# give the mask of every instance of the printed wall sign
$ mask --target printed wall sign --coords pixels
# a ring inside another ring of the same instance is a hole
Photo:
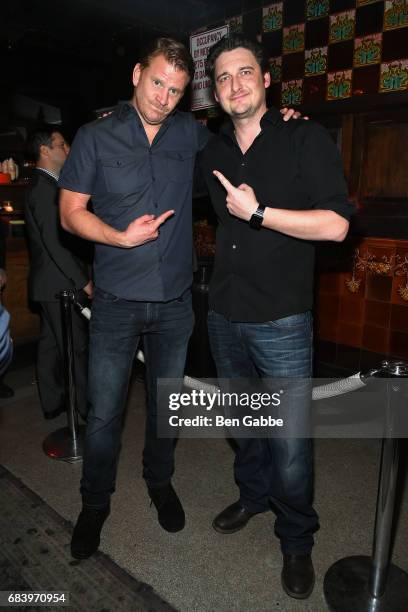
[[[383,63],[381,64],[380,85],[379,89],[381,93],[403,91],[408,89],[408,59],[402,59],[396,61]]]
[[[408,26],[408,4],[407,0],[386,0],[384,8],[384,30],[387,30],[405,27]]]
[[[278,3],[272,4],[263,8],[262,28],[264,32],[269,32],[281,29],[283,24],[283,1]]]
[[[283,53],[285,54],[299,52],[304,50],[305,36],[304,38],[305,25],[304,23],[292,26],[283,28]]]
[[[352,70],[346,70],[342,71],[328,73],[327,87],[326,100],[337,100],[347,98],[351,96],[352,86]]]
[[[271,76],[271,83],[277,83],[281,81],[282,79],[282,56],[276,56],[278,57],[273,57],[269,58],[268,63],[269,61],[269,68]]]
[[[209,49],[225,35],[230,31],[227,24],[222,27],[192,35],[190,37],[190,51],[194,61],[195,71],[191,86],[192,97],[191,106],[191,110],[195,110],[204,109],[215,105],[215,101],[212,92],[212,86],[210,81],[205,74],[205,62]]]
[[[355,39],[354,60],[354,66],[359,67],[372,64],[381,63],[382,32],[375,34]]]
[[[311,49],[305,50],[305,76],[315,76],[320,74],[324,74],[327,70],[327,63],[328,46]]]
[[[355,9],[335,14],[330,16],[330,24],[329,43],[335,43],[351,39],[354,37],[355,21]]]
[[[281,100],[282,106],[288,106],[297,105],[301,104],[302,100],[303,79],[294,80],[282,83]]]
[[[329,0],[306,0],[306,19],[308,20],[317,19],[322,17],[326,17],[329,14],[330,4]]]

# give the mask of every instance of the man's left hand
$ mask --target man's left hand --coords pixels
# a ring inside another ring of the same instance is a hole
[[[280,111],[283,116],[283,121],[287,121],[292,118],[293,119],[297,119],[302,118],[302,116],[300,112],[293,109],[290,109],[286,107],[285,107],[280,110]],[[308,115],[303,117],[304,121],[309,119]]]
[[[258,203],[253,189],[248,185],[244,183],[235,188],[230,182],[221,172],[214,170],[213,173],[218,179],[227,191],[227,195],[226,199],[228,211],[233,215],[244,220],[248,221],[257,209],[259,204]]]

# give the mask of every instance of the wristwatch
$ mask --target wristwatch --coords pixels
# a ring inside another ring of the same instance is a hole
[[[250,227],[254,229],[260,230],[263,220],[264,216],[265,206],[261,205],[259,205],[257,209],[253,214],[250,219],[249,222]]]

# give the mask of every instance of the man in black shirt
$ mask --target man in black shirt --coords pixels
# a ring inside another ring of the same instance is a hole
[[[185,528],[184,510],[171,482],[174,469],[174,439],[157,438],[157,379],[162,378],[182,379],[188,342],[193,325],[190,287],[192,283],[192,183],[195,154],[207,144],[210,134],[191,114],[178,111],[177,106],[194,71],[192,58],[185,47],[173,39],[160,38],[152,42],[133,70],[134,93],[131,100],[120,104],[111,115],[81,127],[76,136],[59,181],[61,192],[61,219],[64,228],[95,243],[94,277],[95,287],[90,328],[89,388],[90,408],[88,416],[81,487],[83,506],[73,533],[71,552],[75,558],[88,558],[98,548],[102,526],[110,511],[110,497],[114,490],[124,408],[132,363],[139,341],[143,336],[148,396],[143,471],[149,494],[158,512],[159,523],[166,531],[175,532]],[[92,212],[87,209],[92,196]]]
[[[343,241],[347,233],[350,211],[340,158],[334,144],[325,130],[313,122],[299,121],[283,122],[279,112],[266,106],[265,92],[270,83],[270,75],[260,46],[237,33],[218,42],[210,51],[207,61],[207,73],[213,81],[216,99],[232,119],[207,146],[202,155],[202,168],[219,221],[215,265],[210,287],[209,328],[211,347],[220,379],[291,377],[310,379],[312,346],[312,289],[315,240]],[[213,522],[214,529],[222,533],[232,533],[242,528],[257,513],[273,508],[276,513],[275,531],[280,539],[284,559],[282,581],[285,592],[296,598],[307,598],[313,590],[314,573],[311,557],[314,531],[318,528],[318,517],[312,505],[313,473],[311,440],[305,437],[269,438],[262,439],[237,439],[235,476],[240,492],[240,499],[220,513]],[[296,409],[304,417],[308,411],[310,397],[307,393],[306,400],[299,401]]]

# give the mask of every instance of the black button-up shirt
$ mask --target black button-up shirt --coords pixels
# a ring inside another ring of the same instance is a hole
[[[232,121],[222,128],[220,135],[211,140],[201,155],[201,165],[219,221],[214,270],[210,285],[210,308],[234,321],[253,322],[264,322],[303,312],[312,308],[314,255],[314,242],[294,238],[267,228],[252,229],[247,222],[229,214],[226,204],[226,192],[212,171],[219,170],[236,186],[244,182],[253,187],[259,204],[276,208],[297,210],[324,209],[332,210],[348,219],[353,209],[347,198],[347,189],[343,175],[341,159],[336,147],[326,130],[312,121],[294,120],[284,122],[279,112],[273,108],[266,112],[261,121],[261,131],[245,154],[242,153],[235,138]]]
[[[192,284],[192,184],[195,154],[208,142],[209,132],[189,114],[175,110],[165,121],[150,146],[138,113],[130,103],[121,103],[112,115],[80,127],[59,180],[59,186],[69,190],[91,195],[93,212],[106,223],[118,230],[124,230],[130,222],[144,214],[158,215],[172,208],[176,213],[161,226],[158,239],[136,247],[128,249],[101,244],[95,245],[94,280],[97,287],[124,299],[144,301],[167,301],[178,297]]]

